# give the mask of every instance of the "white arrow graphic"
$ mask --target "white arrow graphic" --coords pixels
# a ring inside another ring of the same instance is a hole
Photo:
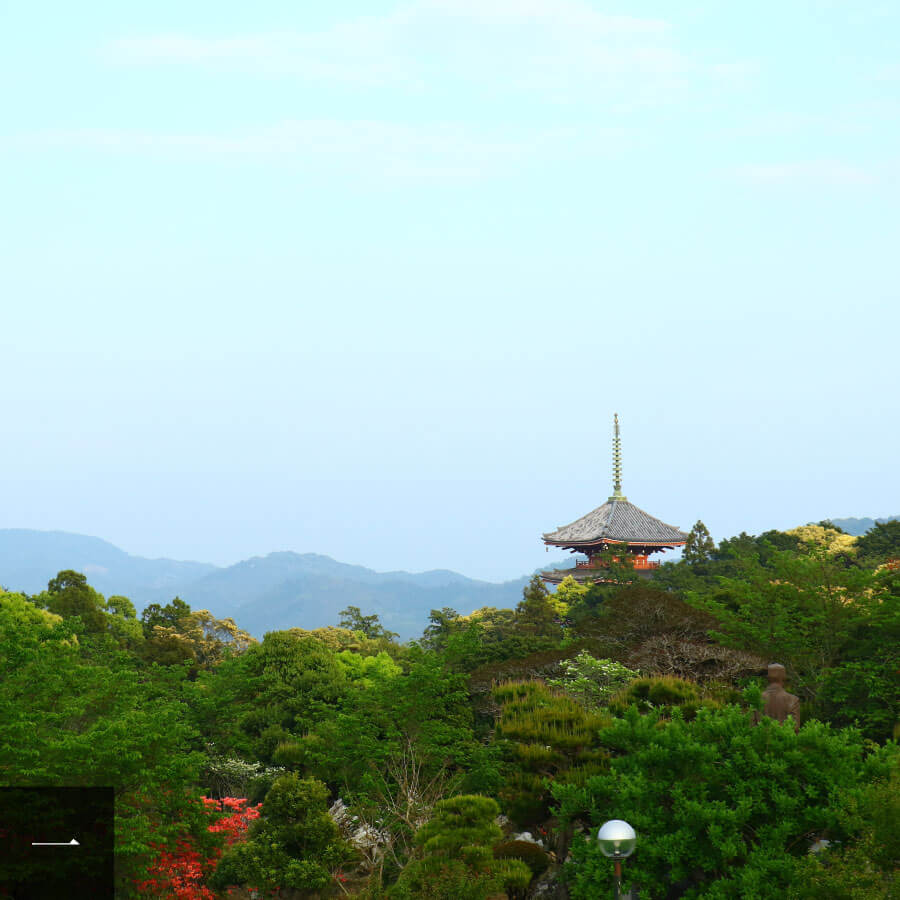
[[[73,837],[70,842],[32,842],[31,846],[80,846],[79,842]]]

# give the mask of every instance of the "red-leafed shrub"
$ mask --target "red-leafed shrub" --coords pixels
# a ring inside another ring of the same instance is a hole
[[[191,839],[182,839],[174,849],[161,849],[159,855],[149,868],[145,879],[135,883],[139,896],[150,898],[173,898],[177,900],[216,900],[217,895],[204,884],[215,867],[222,852],[221,847],[202,854]],[[220,800],[203,797],[202,801],[207,814],[216,819],[208,827],[208,832],[224,835],[224,846],[228,847],[244,839],[251,823],[260,816],[260,805],[249,807],[247,799],[227,797]]]

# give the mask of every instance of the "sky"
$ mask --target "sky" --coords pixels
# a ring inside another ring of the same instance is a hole
[[[103,537],[133,554],[227,563],[276,550],[323,553],[381,570],[448,568],[491,581],[515,578],[547,561],[540,535],[587,513],[610,495],[612,414],[622,424],[624,493],[639,507],[684,530],[702,518],[716,539],[834,517],[900,515],[897,254],[900,193],[900,5],[884,2],[590,2],[586,0],[408,0],[299,4],[285,0],[46,4],[8,0],[0,6],[0,361],[0,527],[71,531]]]

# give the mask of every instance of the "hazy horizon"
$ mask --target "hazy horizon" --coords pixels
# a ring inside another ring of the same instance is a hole
[[[900,197],[900,63],[895,46],[900,10],[878,1],[853,5],[763,2],[752,7],[573,0],[420,0],[334,4],[300,11],[285,0],[183,4],[165,0],[143,9],[89,0],[53,13],[23,3],[2,12],[0,75],[12,86],[0,134],[0,342],[4,438],[0,444],[0,527],[70,531],[102,538],[135,555],[227,564],[277,550],[320,553],[382,571],[444,568],[493,582],[518,577],[547,559],[539,536],[601,505],[609,494],[612,414],[622,422],[625,495],[647,512],[685,530],[702,518],[716,539],[832,517],[882,517],[900,513],[896,211]]]
[[[166,543],[165,539],[149,543],[151,547],[173,547],[173,552],[148,551],[139,546],[131,546],[114,535],[79,531],[69,528],[23,526],[5,522],[3,528],[30,528],[37,531],[59,531],[99,538],[134,556],[209,563],[223,568],[251,558],[265,556],[273,552],[316,553],[331,557],[342,563],[361,565],[379,572],[399,571],[420,572],[436,569],[448,569],[469,577],[492,582],[500,582],[517,579],[539,567],[569,559],[570,554],[551,549],[547,552],[539,540],[539,547],[529,549],[524,545],[506,558],[499,558],[481,570],[472,570],[446,562],[442,562],[439,554],[430,549],[427,541],[405,553],[386,554],[381,560],[372,554],[359,558],[342,555],[340,550],[332,552],[313,546],[264,546],[250,542],[251,549],[244,551],[239,547],[240,535],[235,535],[229,544],[234,548],[230,557],[223,554],[213,557],[208,555],[179,553],[176,544]],[[775,524],[762,521],[755,527],[713,533],[716,540],[736,535],[743,530],[757,534],[772,527],[785,529],[825,518],[884,518],[892,514],[888,513],[869,516],[848,514],[831,516],[825,515],[781,521]],[[679,551],[662,553],[658,558],[664,561],[678,558]],[[407,564],[390,564],[390,559],[407,559]],[[206,541],[212,551],[220,549]],[[691,526],[682,522],[678,524],[687,529]],[[522,528],[516,527],[514,533],[521,534]],[[548,530],[564,522],[548,525]],[[422,560],[430,560],[426,565]]]

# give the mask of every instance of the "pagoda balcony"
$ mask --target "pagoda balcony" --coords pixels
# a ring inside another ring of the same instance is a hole
[[[631,562],[633,568],[637,570],[651,570],[659,568],[660,562],[651,560],[641,557],[636,557]],[[586,561],[576,561],[575,569],[597,569],[605,567],[601,563],[588,560]]]

